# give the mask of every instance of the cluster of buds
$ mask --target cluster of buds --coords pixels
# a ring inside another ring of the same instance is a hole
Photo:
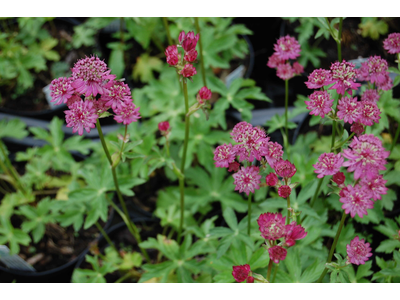
[[[187,116],[189,116],[195,112],[200,109],[202,109],[202,110],[206,116],[207,120],[209,116],[208,111],[211,107],[210,100],[212,96],[212,91],[205,86],[199,90],[199,91],[196,98],[197,102],[190,107]]]
[[[166,48],[165,52],[167,63],[171,66],[177,68],[177,73],[183,77],[191,79],[195,75],[197,74],[196,68],[194,67],[192,63],[196,62],[198,53],[195,49],[199,38],[199,34],[196,35],[191,31],[186,34],[183,30],[179,36],[179,45],[171,45]],[[183,56],[178,49],[182,48],[184,51]]]
[[[136,121],[140,118],[139,109],[133,102],[130,89],[122,80],[116,80],[116,76],[111,74],[105,62],[94,56],[79,59],[71,70],[72,74],[70,78],[63,77],[53,80],[50,86],[52,101],[57,105],[64,103],[68,106],[69,110],[65,110],[67,127],[73,127],[73,133],[77,132],[82,136],[84,128],[88,132],[94,128],[98,118],[106,117],[111,114],[107,110],[112,109],[114,113],[114,118],[117,122],[126,125]]]
[[[266,176],[266,185],[276,188],[280,197],[285,198],[289,197],[291,193],[292,189],[296,187],[298,183],[291,183],[291,177],[293,177],[297,170],[293,164],[287,160],[282,159],[275,163],[274,167],[275,173],[273,172]],[[278,179],[278,176],[281,177],[281,180]]]
[[[275,51],[269,59],[267,65],[268,67],[277,69],[277,76],[283,80],[287,80],[290,79],[296,75],[299,75],[304,72],[304,67],[296,61],[292,65],[290,61],[295,59],[300,56],[301,48],[300,50],[300,45],[296,39],[288,35],[280,38],[274,46]]]
[[[294,221],[289,224],[285,225],[285,221],[286,217],[283,217],[281,213],[265,213],[261,214],[257,221],[261,235],[265,240],[265,245],[268,250],[270,258],[274,263],[278,263],[286,258],[287,252],[286,248],[294,246],[297,240],[304,239],[307,235],[307,233],[303,227],[299,225]],[[278,239],[280,242],[278,243]]]

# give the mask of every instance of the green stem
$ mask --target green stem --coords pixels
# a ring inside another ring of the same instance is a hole
[[[169,28],[168,21],[167,17],[162,17],[163,23],[166,31],[168,42],[169,45],[173,45],[173,41],[171,36]]]
[[[251,227],[251,205],[252,197],[252,193],[250,192],[248,196],[248,234],[250,237]]]
[[[119,201],[123,210],[125,217],[125,222],[128,228],[131,228],[133,236],[136,238],[138,245],[142,242],[139,232],[137,228],[130,218],[129,215],[126,205],[121,193],[118,182],[115,167],[112,167],[113,163],[102,132],[101,126],[99,122],[99,120],[97,120],[96,125],[99,135],[104,151],[105,152],[111,168],[114,183]],[[148,261],[150,261],[150,259],[145,249],[141,248],[143,254]]]
[[[323,177],[319,179],[319,181],[316,191],[310,204],[310,207],[313,207],[316,200],[318,196],[320,188],[324,179],[324,177]]]
[[[114,244],[109,237],[100,224],[96,221],[95,224],[98,229],[103,236],[106,240],[109,245],[115,250],[117,254],[121,257],[121,255],[117,249]]]
[[[189,120],[190,116],[187,116],[188,110],[189,110],[188,97],[187,84],[186,79],[183,79],[183,87],[185,106],[185,137],[184,141],[183,152],[180,170],[183,176],[183,178],[179,179],[180,197],[180,205],[181,209],[180,216],[180,223],[178,231],[178,244],[179,242],[180,244],[183,225],[184,213],[184,190],[185,186],[184,177],[184,173],[186,160],[187,150],[189,138]]]
[[[276,277],[278,266],[279,268],[279,264],[276,264],[275,267],[273,277],[271,283],[274,283]]]
[[[330,263],[332,259],[334,252],[336,248],[337,243],[343,227],[347,215],[344,210],[343,213],[343,215],[335,237],[328,256],[327,263]],[[328,270],[325,266],[325,268],[323,272],[318,280],[318,283],[321,283]]]
[[[352,134],[351,132],[351,135],[344,141],[339,145],[339,149],[340,148],[355,135],[354,131]]]
[[[400,125],[399,123],[396,131],[395,136],[392,142],[391,149],[390,147],[390,152],[392,152],[399,136],[400,132]]]
[[[290,222],[290,213],[289,208],[290,210],[290,196],[288,196],[287,199],[287,217],[286,224],[288,225]]]
[[[196,30],[199,35],[199,40],[200,56],[200,60],[202,75],[203,85],[207,87],[206,78],[204,63],[203,55],[202,38],[200,32],[200,28],[198,20],[198,17],[194,17],[195,21]]]
[[[123,276],[119,278],[119,279],[114,282],[115,283],[121,283],[123,282],[130,277],[131,277],[130,273],[128,272]]]
[[[285,131],[286,139],[283,141],[286,141],[285,146],[285,151],[286,149],[288,156],[289,161],[290,159],[289,144],[288,125],[288,103],[289,85],[289,79],[285,80]]]
[[[270,282],[270,278],[272,269],[273,262],[271,258],[270,257],[269,261],[267,273],[267,281]]]

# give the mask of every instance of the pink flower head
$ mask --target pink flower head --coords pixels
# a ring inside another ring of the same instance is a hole
[[[235,280],[240,283],[241,282],[242,282],[249,278],[249,276],[251,272],[250,266],[248,264],[244,264],[246,265],[233,266],[233,270],[232,274]]]
[[[370,77],[370,82],[372,83],[381,84],[385,82],[385,75],[388,68],[388,64],[386,60],[381,58],[380,56],[371,56],[366,63],[367,63]]]
[[[163,121],[165,122],[160,122],[158,125],[158,129],[163,133],[164,131],[164,133],[168,131],[170,127],[170,125],[168,121]]]
[[[382,90],[387,91],[393,88],[393,82],[391,78],[390,77],[388,72],[385,72],[383,75],[383,77],[382,82],[377,83],[376,85],[378,89]]]
[[[179,35],[178,41],[179,39],[179,44],[181,44],[185,38],[186,34],[185,35],[185,31],[181,31]]]
[[[380,110],[375,102],[362,101],[358,103],[359,107],[360,115],[358,122],[364,125],[368,126],[372,126],[374,122],[379,124],[380,115],[381,111]]]
[[[342,190],[340,195],[341,197],[339,201],[343,203],[342,207],[345,211],[346,214],[350,214],[353,219],[356,214],[361,218],[363,218],[363,215],[367,215],[367,209],[372,209],[374,205],[374,201],[370,200],[369,193],[365,191],[365,187],[364,189],[361,185],[356,185],[354,188],[352,185],[348,185],[345,189]]]
[[[299,42],[293,37],[290,37],[288,34],[287,36],[279,38],[274,46],[274,48],[275,52],[279,55],[282,60],[295,59],[300,56],[301,51]]]
[[[182,48],[186,51],[184,52],[189,52],[190,50],[195,49],[196,46],[199,39],[199,34],[198,34],[195,36],[193,31],[191,31],[187,33],[182,42]]]
[[[388,51],[388,53],[393,54],[395,54],[400,53],[400,33],[392,33],[388,35],[388,37],[383,41],[384,49]]]
[[[294,75],[294,70],[290,64],[291,63],[284,63],[286,64],[282,64],[278,65],[277,70],[277,76],[283,80],[287,80],[292,78]]]
[[[343,95],[347,90],[351,96],[352,92],[352,89],[356,89],[362,85],[358,83],[355,83],[356,77],[355,65],[344,60],[341,63],[337,62],[333,63],[331,66],[332,81],[336,83],[329,89],[336,89],[337,93]]]
[[[287,246],[291,247],[291,246],[295,245],[295,240],[299,240],[304,238],[307,236],[307,232],[305,232],[305,229],[300,225],[296,225],[298,224],[294,221],[290,224],[286,225],[286,228],[285,241],[284,245]]]
[[[359,106],[357,101],[357,97],[351,98],[353,97],[343,97],[339,102],[337,108],[338,109],[337,116],[339,119],[344,120],[345,123],[349,123],[351,124],[358,121],[361,115],[360,106]]]
[[[190,62],[194,62],[196,59],[198,55],[198,52],[194,49],[191,50],[187,52],[185,52],[184,59],[185,61]]]
[[[377,176],[370,180],[369,179],[365,177],[361,179],[360,183],[362,187],[366,189],[369,193],[371,198],[376,201],[377,200],[381,200],[383,194],[387,194],[387,190],[388,190],[385,185],[387,181],[383,179],[383,175],[377,175]]]
[[[88,97],[86,97],[84,101],[86,102],[88,101],[93,103],[93,107],[98,115],[99,115],[107,111],[107,110],[111,107],[107,105],[105,101],[102,100],[102,96],[100,99],[96,100],[96,98]],[[80,101],[80,98],[79,99]]]
[[[233,146],[230,144],[224,144],[217,147],[214,152],[214,159],[216,167],[229,167],[229,164],[235,161],[236,156],[236,152],[234,150]]]
[[[254,127],[250,124],[246,122],[241,122],[236,124],[232,130],[231,135],[234,141],[241,144],[234,146],[236,152],[239,157],[240,161],[246,160],[252,162],[255,158],[260,161],[262,156],[267,152],[267,144],[269,140],[264,131],[260,128]]]
[[[279,160],[275,165],[275,170],[277,175],[282,177],[285,178],[291,178],[295,174],[297,170],[295,166],[290,162],[287,160]]]
[[[280,239],[284,237],[286,233],[285,221],[286,217],[282,217],[282,213],[271,213],[267,213],[261,214],[257,221],[259,226],[259,229],[261,233],[261,236],[265,239],[271,240],[275,240]]]
[[[177,65],[179,61],[179,57],[178,50],[176,45],[170,45],[172,46],[168,46],[165,51],[166,59],[167,63],[171,66],[173,66]]]
[[[254,277],[253,276],[249,276],[246,280],[246,283],[254,283]]]
[[[345,181],[345,176],[343,172],[337,172],[337,173],[333,175],[332,180],[339,186],[341,186]]]
[[[365,90],[361,97],[361,101],[373,102],[377,103],[380,97],[378,91],[374,89],[367,89],[369,90]]]
[[[130,89],[128,85],[121,81],[110,81],[106,86],[106,87],[109,92],[109,93],[102,95],[101,99],[104,101],[106,106],[111,107],[114,111],[117,107],[121,106],[122,103],[127,102],[132,102],[131,90]]]
[[[297,61],[293,63],[293,69],[295,74],[298,75],[299,75],[304,72],[304,66],[303,66],[299,63]]]
[[[356,122],[351,126],[350,131],[355,133],[358,136],[362,135],[364,131],[364,127],[361,123],[357,122]]]
[[[365,175],[370,179],[374,178],[378,174],[380,170],[385,170],[386,159],[389,155],[389,151],[385,151],[380,140],[372,134],[364,134],[358,138],[354,136],[353,140],[349,146],[352,149],[345,149],[343,152],[343,156],[349,160],[343,163],[343,167],[344,166],[348,167],[348,172],[354,172],[354,179],[356,180],[360,178]]]
[[[327,114],[331,111],[333,102],[334,100],[330,98],[329,92],[325,91],[316,91],[308,97],[311,101],[305,101],[305,104],[307,104],[307,109],[311,110],[310,115],[318,115],[323,118],[324,118],[325,114]]]
[[[344,161],[344,158],[340,156],[342,155],[340,153],[336,154],[332,153],[324,153],[318,158],[318,162],[312,166],[315,168],[314,172],[318,174],[317,178],[322,178],[327,175],[333,175],[337,173],[340,169]]]
[[[274,246],[270,248],[269,247],[268,251],[270,258],[273,262],[277,264],[285,259],[287,254],[287,250],[284,248],[280,246]]]
[[[283,198],[286,198],[290,196],[291,192],[291,188],[287,185],[283,185],[278,188],[278,195]]]
[[[245,192],[248,196],[251,191],[253,194],[255,189],[259,189],[260,179],[261,179],[261,175],[259,175],[259,168],[255,166],[250,166],[248,167],[243,167],[236,173],[232,175],[234,179],[234,184],[236,185],[235,190],[239,190],[239,193],[244,192]]]
[[[283,153],[282,147],[279,143],[275,142],[270,142],[270,140],[267,144],[267,152],[264,154],[267,161],[269,165],[273,168],[275,167],[275,163],[280,160],[282,159]]]
[[[95,109],[93,107],[93,103],[88,101],[79,100],[74,102],[69,108],[71,109],[64,111],[67,124],[67,127],[73,127],[73,133],[78,132],[79,136],[83,134],[83,128],[89,133],[91,128],[95,128],[95,124],[97,121],[98,116]]]
[[[276,53],[275,53],[270,56],[268,60],[267,66],[271,68],[276,68],[280,65],[285,63],[285,60],[281,59],[281,57]]]
[[[114,120],[115,120],[119,123],[124,123],[122,124],[127,125],[133,122],[136,122],[140,117],[141,119],[139,111],[140,107],[136,107],[136,105],[132,102],[123,102],[120,107],[118,107],[113,111],[117,114],[114,116]]]
[[[304,83],[306,84],[309,89],[318,89],[329,84],[333,83],[330,70],[319,69],[315,69],[310,75],[309,74],[308,81]]]
[[[205,86],[200,89],[198,94],[197,97],[197,101],[201,104],[202,104],[206,101],[211,99],[212,94],[211,90]]]
[[[278,178],[276,174],[275,173],[271,173],[266,176],[266,182],[267,186],[276,186],[276,185],[278,182]]]
[[[103,86],[109,81],[115,80],[116,76],[109,73],[111,72],[108,68],[105,62],[100,60],[97,56],[91,56],[77,61],[72,69],[72,87],[75,88],[76,92],[80,94],[85,94],[86,97],[93,95],[94,97],[98,94],[104,95],[108,90]]]
[[[229,164],[229,166],[228,171],[230,172],[234,171],[232,172],[237,172],[239,170],[240,164],[237,162],[235,161]]]
[[[62,103],[67,103],[67,100],[73,96],[74,90],[71,84],[72,82],[71,78],[60,77],[60,78],[52,80],[49,90],[51,91],[50,95],[52,99],[51,102],[57,102],[54,104],[59,105]]]
[[[181,69],[180,73],[183,77],[188,78],[193,76],[197,74],[196,68],[191,64],[186,64],[182,70]]]
[[[349,243],[351,244],[346,245],[348,260],[350,263],[358,265],[363,264],[372,256],[370,245],[369,243],[365,243],[364,239],[359,240],[359,236],[357,236]]]

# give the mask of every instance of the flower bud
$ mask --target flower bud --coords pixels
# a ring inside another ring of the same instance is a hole
[[[276,174],[275,173],[271,173],[266,176],[266,184],[269,186],[275,186],[278,182],[278,178]]]
[[[291,192],[291,188],[289,186],[285,185],[284,185],[280,187],[279,187],[278,191],[278,195],[283,198],[286,198],[290,196]]]

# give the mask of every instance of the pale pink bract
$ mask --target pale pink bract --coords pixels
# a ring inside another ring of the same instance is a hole
[[[265,239],[271,240],[275,240],[280,239],[284,237],[286,233],[285,221],[286,217],[282,217],[282,213],[272,213],[268,212],[268,213],[261,214],[257,221],[258,222],[260,233],[261,231],[261,236]]]
[[[270,166],[273,168],[275,168],[275,164],[282,159],[283,153],[282,146],[278,143],[269,141],[267,144],[267,151],[268,152],[264,153],[265,158]]]
[[[347,91],[351,95],[353,89],[356,89],[362,85],[355,82],[357,75],[355,69],[355,65],[344,60],[340,63],[336,62],[331,65],[331,70],[332,82],[336,83],[329,89],[336,89],[337,93],[343,95]]]
[[[287,160],[279,160],[275,165],[275,170],[277,175],[282,177],[285,178],[289,178],[293,177],[297,170],[295,166],[290,162]]]
[[[376,200],[380,200],[382,199],[382,195],[387,194],[388,189],[385,185],[387,181],[383,179],[383,175],[377,175],[377,176],[369,180],[369,179],[365,177],[361,179],[360,183],[369,193],[371,198],[376,201]]]
[[[119,123],[124,123],[122,124],[127,125],[133,122],[136,122],[140,117],[141,119],[139,111],[140,107],[136,107],[136,105],[132,102],[124,102],[114,110],[115,114],[114,119],[115,120]]]
[[[388,37],[383,41],[384,49],[388,51],[388,53],[393,54],[395,54],[400,53],[400,33],[392,33],[388,35]]]
[[[333,83],[330,70],[320,69],[315,69],[308,77],[308,81],[306,82],[305,83],[309,89],[318,89],[330,84]]]
[[[280,246],[274,246],[270,248],[269,247],[268,251],[270,258],[273,262],[277,264],[281,261],[285,259],[287,254],[287,250],[284,248]]]
[[[97,115],[92,102],[88,101],[79,100],[74,102],[69,108],[71,109],[64,111],[67,124],[66,127],[73,127],[73,133],[78,132],[79,136],[83,134],[83,128],[89,133],[92,128],[94,128],[97,121],[98,115]]]
[[[59,105],[63,103],[67,103],[68,99],[69,99],[73,96],[74,92],[74,90],[71,84],[72,82],[71,78],[60,77],[60,78],[52,80],[51,84],[49,88],[51,92],[50,93],[51,98],[52,98],[51,102],[56,102],[55,105]]]
[[[234,184],[236,185],[235,190],[239,190],[239,193],[244,192],[245,192],[248,196],[250,192],[254,193],[255,190],[261,188],[259,187],[261,176],[260,174],[259,176],[259,168],[255,166],[250,166],[248,167],[242,167],[239,171],[232,175],[234,179]]]
[[[344,189],[342,189],[339,201],[343,203],[342,207],[345,211],[346,214],[350,214],[353,219],[356,214],[361,218],[363,218],[363,216],[368,214],[367,209],[372,209],[374,205],[374,201],[370,200],[369,193],[365,191],[365,189],[360,185],[355,185],[355,187],[349,185]]]
[[[315,168],[314,172],[318,174],[317,178],[323,178],[324,176],[336,174],[340,169],[344,161],[344,157],[341,157],[341,153],[336,154],[332,153],[324,153],[318,158],[318,162],[312,166]]]
[[[294,75],[294,70],[290,64],[291,63],[284,63],[286,64],[282,64],[278,65],[277,70],[277,76],[283,80],[287,80],[292,78]]]
[[[305,101],[305,104],[307,104],[307,109],[311,110],[309,115],[315,115],[324,118],[326,114],[328,114],[332,109],[332,105],[334,100],[332,99],[327,91],[315,91],[308,97],[311,101]]]
[[[380,110],[375,102],[363,101],[362,101],[358,103],[360,115],[358,119],[358,122],[362,124],[367,126],[371,126],[375,123],[379,123],[380,115],[381,111]]]
[[[292,37],[288,35],[287,36],[279,38],[274,46],[275,53],[277,53],[282,60],[295,59],[300,56],[301,51],[299,42],[293,37]]]
[[[214,156],[215,166],[218,167],[222,167],[226,168],[229,167],[229,164],[235,161],[236,156],[236,152],[234,150],[233,146],[230,144],[224,144],[217,147],[214,152]]]
[[[286,226],[285,241],[284,245],[287,246],[291,247],[291,246],[295,245],[295,241],[298,240],[305,238],[307,236],[307,232],[305,232],[305,229],[300,225],[296,225],[298,224],[294,221],[287,225]]]
[[[361,110],[360,112],[361,107],[359,106],[357,101],[357,97],[351,98],[353,97],[343,97],[339,102],[337,107],[338,111],[337,113],[337,117],[347,123],[351,124],[358,121],[361,115]]]
[[[369,243],[365,243],[364,239],[360,240],[358,236],[357,236],[349,243],[351,244],[346,245],[348,260],[350,263],[358,265],[363,264],[372,256],[370,245]]]

